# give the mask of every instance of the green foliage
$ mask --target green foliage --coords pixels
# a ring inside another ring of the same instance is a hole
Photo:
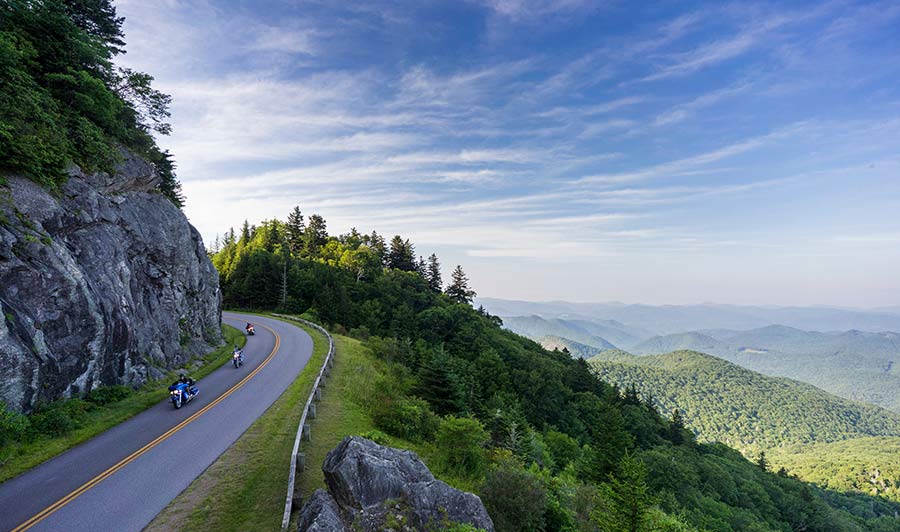
[[[640,382],[640,392],[645,395],[652,395],[663,411],[673,416],[677,409],[685,425],[699,434],[701,441],[722,441],[746,451],[757,451],[786,445],[836,441],[869,436],[900,436],[900,415],[880,408],[842,399],[806,384],[781,378],[764,376],[718,358],[691,351],[678,351],[666,355],[631,357],[608,361],[601,355],[589,361],[601,377],[622,386]],[[673,441],[678,439],[674,431],[668,438]]]
[[[20,173],[49,188],[57,188],[66,178],[66,167],[73,162],[86,171],[111,171],[120,156],[118,147],[123,146],[147,158],[159,167],[163,180],[160,191],[179,205],[182,199],[171,161],[163,162],[149,131],[168,134],[170,127],[166,122],[170,97],[152,88],[152,76],[127,69],[116,69],[110,59],[124,51],[122,21],[109,0],[46,0],[42,1],[6,0],[0,9],[0,161],[1,171]]]
[[[482,500],[495,525],[496,532],[536,532],[545,530],[545,513],[548,503],[548,494],[539,477],[509,461],[505,461],[498,467],[491,468],[480,491]]]
[[[640,532],[648,530],[649,511],[653,503],[653,499],[646,481],[647,471],[643,462],[631,454],[626,454],[621,461],[618,473],[611,479],[606,497],[608,501],[606,511],[598,514],[597,519],[602,529],[612,532]]]
[[[546,496],[537,522],[547,530],[599,530],[599,524],[589,516],[612,512],[619,494],[637,493],[630,459],[647,467],[645,524],[665,530],[787,530],[802,525],[809,532],[862,531],[900,508],[876,497],[828,493],[789,477],[763,471],[736,451],[714,444],[696,444],[673,412],[676,407],[682,411],[684,424],[691,426],[696,397],[670,405],[665,397],[649,398],[641,378],[630,377],[621,387],[637,382],[642,388],[622,391],[598,378],[587,363],[501,329],[497,319],[434,290],[424,273],[393,268],[381,236],[356,232],[328,237],[318,249],[291,250],[286,223],[271,219],[254,228],[247,224],[238,237],[232,229],[212,259],[219,272],[226,307],[273,308],[279,304],[281,283],[286,280],[289,301],[309,318],[364,334],[377,362],[390,370],[373,377],[364,366],[354,369],[355,378],[377,380],[366,385],[372,392],[352,400],[379,419],[379,428],[390,434],[421,435],[426,403],[434,413],[447,416],[431,440],[423,440],[437,472],[469,486],[479,486],[494,470],[486,467],[486,456],[513,456],[507,474],[534,480]],[[365,247],[374,259],[363,276],[345,256]],[[396,238],[396,258],[410,259],[406,239]],[[700,388],[686,386],[695,395],[704,393]],[[655,403],[663,404],[665,416],[656,410]],[[354,386],[347,394],[364,393]]]
[[[99,406],[105,405],[123,400],[134,393],[133,389],[127,386],[118,385],[112,386],[104,386],[96,388],[87,394],[84,400]]]
[[[459,418],[452,416],[448,416],[441,422],[435,437],[439,460],[443,468],[459,475],[477,477],[482,473],[485,465],[485,451],[484,446],[488,440],[488,435],[480,421],[474,418]]]
[[[31,430],[31,424],[29,418],[17,412],[8,410],[5,403],[0,402],[0,446],[12,441],[21,441],[27,438]]]
[[[392,401],[385,405],[376,407],[374,418],[376,424],[389,434],[411,441],[420,443],[432,439],[441,424],[440,418],[430,410],[429,402],[416,398],[405,398]]]

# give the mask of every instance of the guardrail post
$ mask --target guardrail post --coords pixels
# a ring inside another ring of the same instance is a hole
[[[322,393],[321,388],[316,388],[315,393],[315,400],[317,401],[321,401],[322,399]]]
[[[316,405],[315,403],[311,403],[309,409],[309,416],[313,419],[317,418],[316,409]]]
[[[326,379],[324,374],[323,374],[320,379],[320,385],[321,387],[325,387],[326,385]]]
[[[303,425],[303,432],[302,439],[306,441],[311,441],[311,429],[310,425],[307,423]]]
[[[306,468],[306,458],[304,453],[298,453],[297,458],[297,469],[300,471],[304,471]]]

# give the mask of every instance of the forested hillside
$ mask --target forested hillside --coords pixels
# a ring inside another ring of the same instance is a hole
[[[314,215],[305,220],[297,208],[285,222],[274,220],[228,232],[212,251],[213,261],[220,272],[225,306],[262,309],[280,308],[312,317],[363,340],[390,368],[391,377],[372,401],[380,407],[375,420],[381,430],[414,441],[435,439],[447,448],[445,470],[452,470],[483,497],[499,531],[628,530],[792,530],[825,531],[899,530],[900,522],[893,515],[900,507],[876,498],[829,493],[794,479],[773,474],[723,445],[698,444],[678,420],[671,421],[633,393],[625,394],[593,375],[586,361],[543,349],[539,344],[501,329],[499,319],[469,305],[475,293],[458,265],[448,283],[443,283],[437,256],[418,257],[411,241],[395,235],[388,244],[379,234],[354,231],[338,236],[328,235],[324,218]]]
[[[900,385],[900,334],[892,332],[865,332],[853,330],[837,333],[806,331],[779,325],[743,331],[721,329],[672,334],[648,339],[633,347],[631,351],[638,354],[661,354],[680,349],[690,349],[714,355],[767,375],[786,377],[808,383],[845,398],[870,403],[896,411],[900,410],[900,394],[895,393]]]
[[[170,97],[154,89],[151,75],[116,66],[113,59],[124,51],[123,19],[117,16],[110,0],[1,0],[0,5],[0,185],[5,173],[20,174],[54,190],[66,179],[69,166],[74,163],[86,172],[111,171],[123,157],[120,149],[126,148],[153,163],[163,179],[158,190],[179,206],[183,201],[170,154],[158,148],[150,133],[169,134],[168,122]]]
[[[787,445],[837,441],[866,436],[900,436],[900,415],[884,409],[839,398],[810,385],[782,378],[768,377],[715,357],[692,351],[679,351],[663,355],[625,357],[615,352],[610,361],[603,353],[589,360],[602,379],[625,388],[633,384],[644,397],[652,396],[662,411],[670,415],[679,408],[688,427],[698,433],[701,440],[723,442],[742,450],[757,452]]]
[[[876,495],[900,502],[900,438],[892,437],[869,437],[837,442],[802,446],[791,446],[775,450],[771,455],[771,461],[786,469],[790,473],[829,489],[843,492],[854,491]]]

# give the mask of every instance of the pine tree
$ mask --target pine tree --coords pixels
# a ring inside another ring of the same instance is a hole
[[[241,235],[239,241],[239,243],[247,244],[251,238],[251,231],[250,226],[246,218],[242,226],[241,231]]]
[[[378,260],[381,265],[386,265],[387,256],[386,255],[385,239],[374,230],[370,235],[366,236],[363,241],[375,254]]]
[[[601,517],[601,523],[602,529],[612,532],[640,532],[645,530],[649,510],[654,503],[649,487],[646,482],[647,472],[646,467],[642,461],[629,453],[624,456],[618,468],[618,474],[610,479],[610,489],[609,512]]]
[[[462,269],[461,265],[457,265],[451,275],[451,282],[444,293],[458,303],[471,304],[476,294],[475,290],[470,289],[468,284],[469,280]]]
[[[684,434],[685,426],[683,417],[679,409],[675,409],[673,413],[669,430],[669,440],[673,442],[676,445],[680,445],[684,443],[685,439]]]
[[[314,214],[309,217],[307,225],[304,231],[303,242],[303,246],[306,256],[312,257],[318,254],[319,250],[328,240],[328,236],[325,219],[321,215]]]
[[[438,257],[434,253],[429,256],[426,270],[425,277],[431,289],[437,292],[441,292],[443,288],[443,284],[440,269],[440,264],[438,261]]]
[[[395,235],[391,241],[390,248],[387,257],[387,267],[405,271],[416,271],[417,264],[416,264],[413,246],[408,239],[404,241],[400,235]]]
[[[756,462],[757,466],[764,471],[769,471],[769,464],[764,451],[761,451]]]
[[[416,263],[416,267],[415,271],[420,274],[424,278],[426,278],[427,264],[424,258],[420,255],[418,260]]]
[[[291,252],[298,255],[303,249],[305,226],[304,217],[300,210],[299,206],[295,206],[289,215],[285,226],[288,245]]]

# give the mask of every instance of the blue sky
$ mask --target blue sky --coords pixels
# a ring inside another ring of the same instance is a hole
[[[173,135],[159,141],[174,152],[188,201],[186,213],[208,241],[244,220],[283,219],[294,205],[324,215],[332,235],[355,228],[409,236],[423,256],[436,251],[447,269],[462,263],[480,295],[521,299],[663,303],[823,304],[868,307],[900,304],[900,14],[898,2],[606,2],[522,0],[379,2],[209,2],[128,0],[116,3],[125,23],[128,53],[120,62],[154,74],[159,88],[173,95]]]

